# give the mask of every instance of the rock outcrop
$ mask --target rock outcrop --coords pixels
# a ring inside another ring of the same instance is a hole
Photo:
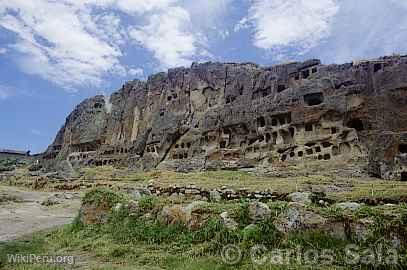
[[[181,171],[201,169],[233,169],[262,166],[279,168],[291,164],[316,162],[336,164],[339,160],[347,162],[369,161],[369,170],[372,175],[387,179],[407,180],[407,56],[392,56],[369,61],[356,62],[340,65],[322,65],[319,60],[311,60],[301,63],[291,63],[262,68],[256,64],[214,63],[194,64],[189,68],[178,68],[151,76],[147,81],[130,81],[110,97],[98,96],[85,100],[69,115],[54,141],[43,155],[44,165],[51,167],[66,159],[74,166],[126,165],[139,170],[162,169],[175,169]]]

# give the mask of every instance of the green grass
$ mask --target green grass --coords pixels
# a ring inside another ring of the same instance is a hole
[[[88,204],[103,205],[108,207],[111,208],[117,204],[125,201],[125,199],[123,195],[119,193],[113,192],[112,190],[105,188],[96,188],[86,193],[82,200],[83,204]]]
[[[363,248],[374,247],[389,228],[404,228],[407,221],[407,207],[403,205],[393,211],[400,213],[395,219],[390,221],[386,216],[388,209],[364,207],[352,214],[335,208],[319,208],[313,205],[308,206],[326,217],[339,219],[369,217],[375,218],[375,228],[373,238],[362,241],[340,239],[324,232],[314,231],[283,235],[277,231],[273,223],[275,218],[287,208],[287,202],[270,202],[269,205],[273,213],[271,217],[249,228],[245,228],[250,222],[248,215],[248,203],[244,201],[238,202],[208,203],[202,211],[209,216],[200,230],[190,230],[182,224],[168,225],[161,223],[159,219],[148,220],[141,217],[144,213],[157,213],[168,200],[152,197],[145,197],[139,201],[141,212],[138,216],[130,216],[126,207],[112,213],[107,224],[83,226],[78,217],[72,224],[50,232],[36,233],[29,239],[0,244],[0,268],[9,269],[58,269],[51,266],[10,265],[6,260],[7,254],[73,255],[77,257],[77,269],[212,269],[251,269],[255,267],[250,259],[251,247],[262,244],[268,249],[294,250],[300,247],[304,250],[311,249],[319,250],[332,249],[337,256],[334,266],[297,266],[295,261],[289,265],[290,269],[352,269],[344,263],[344,248],[349,244],[357,244]],[[126,203],[126,197],[105,189],[97,189],[85,194],[84,201],[88,203],[107,203],[112,206],[119,202]],[[222,260],[221,253],[223,247],[231,244],[237,246],[242,251],[242,259],[237,265],[228,265]],[[218,217],[222,211],[228,211],[240,225],[237,231],[228,231],[221,223]],[[288,267],[268,264],[255,269],[286,269]],[[368,265],[357,269],[370,269]]]
[[[218,188],[225,186],[236,190],[244,188],[250,191],[263,190],[271,190],[277,193],[289,193],[299,191],[312,190],[327,190],[327,198],[337,201],[353,201],[361,199],[379,199],[384,198],[398,200],[405,197],[407,193],[407,182],[393,181],[386,181],[374,178],[366,177],[346,177],[338,174],[338,170],[329,169],[325,163],[323,168],[321,164],[317,163],[313,165],[290,166],[286,168],[293,176],[280,177],[257,174],[252,172],[238,171],[209,171],[182,173],[178,172],[168,171],[134,172],[127,169],[114,168],[110,166],[103,166],[95,168],[82,168],[77,173],[77,179],[71,183],[72,185],[76,183],[89,185],[102,184],[110,185],[114,188],[126,186],[137,187],[144,187],[151,179],[159,186],[169,186],[173,185],[186,186],[194,184],[200,187],[211,189]],[[35,179],[27,176],[27,169],[17,167],[15,180],[10,178],[9,184],[22,185],[30,185]],[[62,185],[58,183],[47,183],[43,189],[50,189],[57,188]]]

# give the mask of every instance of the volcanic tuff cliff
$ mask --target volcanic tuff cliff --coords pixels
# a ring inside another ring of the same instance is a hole
[[[392,56],[369,61],[362,61],[339,65],[323,65],[317,60],[264,67],[249,63],[214,63],[194,64],[189,68],[175,68],[152,76],[145,82],[136,80],[127,83],[109,98],[98,96],[83,101],[69,116],[52,144],[43,155],[44,163],[53,165],[66,159],[75,166],[97,166],[109,164],[127,165],[142,170],[161,168],[181,170],[235,168],[258,166],[275,167],[309,161],[334,162],[339,159],[352,162],[355,158],[369,160],[369,170],[371,174],[387,179],[407,180],[407,56]]]

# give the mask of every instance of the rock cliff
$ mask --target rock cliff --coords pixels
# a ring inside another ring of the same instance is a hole
[[[334,163],[339,160],[352,163],[356,160],[369,161],[369,171],[372,175],[387,179],[407,180],[407,56],[394,56],[339,65],[323,65],[318,59],[266,67],[250,63],[214,63],[192,64],[191,68],[175,68],[149,77],[147,81],[130,81],[109,97],[98,96],[82,101],[69,116],[53,142],[43,155],[44,163],[50,166],[67,159],[74,166],[99,166],[109,164],[127,166],[140,170],[159,169],[193,170],[204,169],[232,169],[261,166],[274,167],[310,162],[321,162]]]

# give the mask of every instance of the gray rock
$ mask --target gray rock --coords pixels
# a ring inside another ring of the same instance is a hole
[[[74,173],[74,170],[70,162],[66,160],[59,162],[59,164],[57,170],[58,176],[64,179],[71,179]]]
[[[287,233],[291,232],[323,228],[327,221],[326,219],[319,215],[313,212],[306,209],[304,204],[298,203],[290,203],[287,210],[285,212],[280,214],[274,223],[277,229],[278,230],[283,233]]]
[[[186,225],[189,229],[194,230],[199,229],[203,224],[204,220],[201,211],[207,204],[207,202],[201,201],[195,201],[185,206],[179,204],[170,206],[165,206],[162,210],[159,215],[159,220],[167,224],[182,224]]]
[[[86,225],[99,224],[103,224],[107,223],[111,210],[110,208],[103,205],[98,205],[94,203],[90,203],[92,204],[83,204],[80,209],[79,214],[80,219],[83,224]]]
[[[259,202],[251,202],[249,206],[249,217],[252,221],[256,222],[261,221],[271,216],[271,209],[265,203]]]
[[[63,201],[56,196],[54,195],[49,197],[41,203],[41,205],[46,206],[51,206],[59,204]]]
[[[210,201],[217,202],[221,201],[222,198],[220,193],[218,191],[214,190],[210,191],[209,197]]]
[[[186,206],[185,207],[185,211],[188,213],[190,213],[197,209],[200,209],[205,207],[209,204],[207,202],[203,201],[194,201],[192,202]]]
[[[336,206],[341,209],[345,210],[349,210],[354,211],[358,210],[362,205],[358,203],[354,202],[344,202],[342,203],[337,203]]]
[[[306,204],[310,204],[312,203],[312,199],[311,199],[312,194],[309,192],[296,192],[288,195],[288,199],[289,198],[291,202],[294,202]]]
[[[145,196],[151,196],[152,194],[150,190],[146,188],[137,188],[129,191],[129,192],[131,199],[135,200],[139,200],[141,198]]]
[[[140,212],[139,202],[135,200],[130,200],[127,205],[128,211],[130,216],[134,216],[139,214]]]
[[[230,216],[228,212],[223,212],[220,214],[220,218],[222,223],[228,230],[233,231],[237,230],[238,226],[238,223],[231,217]]]

